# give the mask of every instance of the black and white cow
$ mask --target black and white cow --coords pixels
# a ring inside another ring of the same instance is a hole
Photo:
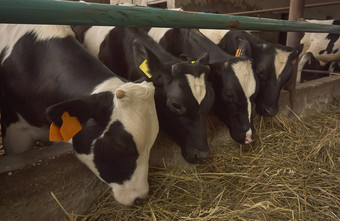
[[[259,93],[256,99],[256,110],[259,114],[264,115],[273,116],[277,114],[279,109],[278,104],[281,89],[285,86],[286,82],[290,79],[293,74],[293,64],[295,63],[301,49],[301,47],[296,49],[278,44],[270,43],[258,38],[247,32],[239,30],[227,31],[229,30],[218,30],[200,29],[201,32],[216,44],[217,44],[225,51],[230,54],[235,54],[239,48],[248,45],[248,50],[243,54],[250,57],[253,59],[253,63],[255,74],[259,80],[260,84]]]
[[[181,148],[183,157],[190,163],[196,163],[207,160],[210,152],[207,140],[206,129],[204,117],[210,110],[214,101],[214,91],[207,82],[207,75],[210,69],[207,65],[208,57],[204,56],[200,57],[194,65],[189,62],[185,62],[173,56],[167,52],[141,29],[124,27],[102,27],[100,26],[86,27],[75,26],[74,29],[77,34],[78,38],[90,52],[96,56],[108,67],[116,73],[130,80],[137,80],[141,78],[147,79],[153,82],[156,88],[155,95],[155,100],[160,126],[168,135],[178,143]],[[148,64],[140,69],[138,66]]]
[[[154,86],[147,82],[137,83],[127,82],[116,76],[96,58],[86,51],[82,45],[75,39],[71,28],[66,26],[28,25],[8,25],[2,24],[0,28],[0,78],[2,126],[3,143],[8,152],[22,152],[33,146],[36,140],[44,141],[48,140],[48,127],[52,122],[63,131],[69,130],[75,127],[75,122],[67,119],[67,114],[78,119],[82,128],[72,139],[73,146],[77,156],[84,163],[103,181],[111,187],[117,201],[125,205],[131,205],[137,199],[146,197],[149,189],[148,180],[148,162],[150,150],[158,134],[158,123],[154,99]]]
[[[196,29],[180,29],[158,28],[151,28],[147,33],[166,50],[179,58],[183,53],[195,59],[199,58],[202,54],[208,52],[209,56],[210,73],[209,78],[213,84],[216,96],[214,104],[214,111],[219,118],[228,126],[231,137],[236,141],[243,144],[247,144],[253,141],[254,137],[255,131],[252,121],[252,102],[255,98],[257,90],[255,77],[253,72],[251,59],[243,57],[235,57],[226,53],[215,44],[203,35]]]
[[[334,62],[330,67],[330,71],[334,71],[335,68],[334,65],[337,65],[336,61],[340,61],[340,34],[332,33],[305,33],[303,37],[300,42],[301,46],[303,46],[302,52],[300,55],[297,74],[297,83],[300,83],[302,70],[305,65],[307,61],[310,61],[312,56],[319,61],[320,65],[324,66],[328,63]],[[305,20],[306,22],[320,24],[336,25],[340,25],[340,20]]]

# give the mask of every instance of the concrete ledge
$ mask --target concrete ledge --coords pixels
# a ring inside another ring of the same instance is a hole
[[[305,82],[296,86],[296,94],[294,106],[294,113],[300,117],[307,116],[311,110],[318,111],[327,108],[327,104],[332,101],[333,98],[340,95],[340,76],[331,76]],[[286,115],[290,113],[289,106],[289,96],[288,91],[282,91],[280,97],[280,103],[279,101],[280,108],[280,113]]]

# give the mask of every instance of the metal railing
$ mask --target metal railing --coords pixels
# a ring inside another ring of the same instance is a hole
[[[291,21],[249,17],[195,12],[189,12],[160,9],[144,7],[134,7],[111,5],[91,3],[50,0],[0,0],[0,23],[40,24],[87,25],[116,26],[131,26],[140,27],[144,26],[161,27],[195,28],[216,29],[230,29],[280,31],[317,32],[340,33],[340,26],[332,25],[312,24],[310,23]]]

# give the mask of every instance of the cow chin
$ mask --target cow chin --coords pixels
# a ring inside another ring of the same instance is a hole
[[[252,129],[247,130],[249,131],[243,132],[232,130],[230,130],[230,135],[232,138],[232,139],[241,144],[248,144],[253,142],[254,141]]]
[[[129,183],[129,181],[125,181],[122,185],[114,183],[109,184],[109,185],[112,189],[115,199],[121,204],[127,206],[131,206],[138,200],[142,199],[146,199],[149,189],[149,185],[143,185],[136,187],[132,187],[134,186]]]

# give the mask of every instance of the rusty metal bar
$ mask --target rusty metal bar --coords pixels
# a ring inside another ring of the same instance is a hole
[[[257,10],[248,11],[236,12],[228,13],[226,14],[233,15],[239,15],[254,14],[258,14],[272,12],[285,11],[289,11],[289,7],[280,7],[278,8],[263,9]],[[303,7],[306,8],[320,7],[336,5],[340,5],[340,1],[332,1],[332,2],[315,3],[309,4],[307,4]]]
[[[307,69],[303,69],[302,72],[309,73],[325,74],[340,74],[339,72],[335,72],[324,70],[315,70]]]
[[[304,10],[305,0],[292,0],[290,1],[289,20],[292,21],[296,21],[300,18],[302,18],[304,14]],[[296,62],[293,66],[293,75],[286,85],[286,89],[289,91],[290,105],[292,110],[294,111],[295,105],[296,84],[298,62]],[[287,40],[286,45],[294,48],[298,46],[302,37],[302,33],[300,32],[288,32],[287,35]]]

